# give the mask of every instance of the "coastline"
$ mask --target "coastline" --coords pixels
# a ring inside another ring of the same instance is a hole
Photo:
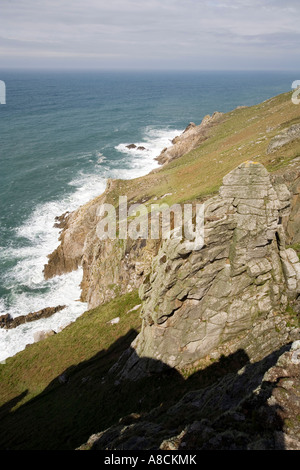
[[[46,329],[57,331],[78,318],[86,311],[112,298],[118,291],[123,292],[138,287],[149,266],[156,249],[155,244],[147,244],[146,251],[139,245],[131,260],[134,269],[124,260],[117,269],[117,280],[122,278],[126,265],[128,271],[119,288],[114,276],[102,276],[89,279],[90,274],[96,267],[97,260],[93,258],[92,251],[84,250],[83,244],[79,243],[78,260],[74,262],[74,246],[78,245],[76,238],[68,226],[65,226],[60,234],[56,217],[69,211],[68,219],[75,228],[84,212],[81,208],[86,204],[89,209],[92,217],[86,226],[79,224],[79,230],[82,234],[82,242],[86,236],[92,241],[94,235],[87,228],[93,219],[98,199],[103,196],[87,197],[85,203],[73,198],[74,208],[64,206],[61,211],[57,211],[58,205],[52,205],[49,213],[47,204],[43,209],[43,215],[52,234],[52,249],[43,252],[35,269],[38,273],[38,282],[50,286],[48,301],[43,305],[32,306],[26,311],[35,312],[50,306],[67,305],[62,314],[57,313],[49,319],[32,323],[38,331]],[[140,154],[143,158],[139,159],[135,148],[129,150],[126,146],[131,142],[122,143],[126,163],[126,155],[134,155],[131,168],[126,168],[121,176],[119,170],[114,170],[108,175],[117,181],[117,191],[121,180],[122,191],[130,191],[132,201],[139,201],[141,193],[145,195],[146,204],[166,196],[164,201],[171,205],[183,196],[189,200],[194,198],[192,185],[188,181],[181,181],[186,187],[178,190],[177,186],[182,184],[176,178],[170,183],[164,173],[165,161],[158,162],[161,155],[165,156],[164,148],[160,148],[161,152],[153,153],[150,160],[144,150],[140,150]],[[171,132],[169,128],[159,131],[158,142],[161,138],[163,133],[167,141],[172,143],[171,149],[178,147],[183,154],[202,143],[204,149],[211,136],[227,125],[228,121],[233,120],[236,126],[242,115],[246,125],[249,120],[247,116],[259,109],[264,113],[264,109],[283,99],[285,95],[280,95],[253,107],[239,107],[225,114],[215,113],[211,116],[206,116],[199,126],[189,124],[186,129],[179,134],[178,129]],[[0,359],[14,355],[33,341],[33,329],[21,325],[9,332],[0,331]],[[203,192],[204,197],[215,193],[217,187],[210,169],[211,165],[223,165],[223,160],[214,159],[207,162],[209,166],[205,167],[201,164]],[[61,250],[65,233],[71,235],[69,246],[70,268],[65,270],[67,256]],[[114,271],[108,255],[109,245],[104,247],[104,263],[101,269],[105,273]],[[41,265],[43,259],[43,267],[48,261],[51,265],[48,281],[44,281]],[[236,163],[242,158],[248,154],[240,151],[244,146],[237,146],[235,153]],[[37,223],[28,224],[24,235],[30,237],[32,229]],[[102,190],[97,189],[97,194],[105,194],[104,182],[109,179],[101,177]],[[120,260],[124,259],[122,249],[116,248],[115,254]],[[139,254],[146,253],[146,262],[139,265]],[[269,127],[266,131],[271,136],[276,133],[276,126]],[[177,165],[176,161],[180,156],[177,150],[171,166]],[[153,200],[152,188],[159,182],[160,186],[155,188],[156,196]],[[69,296],[71,308],[64,298],[66,291]],[[94,179],[88,188],[95,193]],[[104,285],[104,291],[99,293],[99,285]],[[253,152],[251,141],[249,151],[252,158]],[[147,149],[145,142],[135,142],[136,147],[143,143]],[[24,314],[24,309],[20,308],[17,314]],[[257,143],[264,145],[266,137]],[[58,291],[62,298],[54,297]],[[130,182],[132,179],[137,183],[132,186]],[[106,162],[103,154],[100,161]],[[82,182],[79,177],[75,184]],[[140,164],[146,161],[146,165]],[[151,171],[150,166],[155,168]]]
[[[81,267],[69,273],[65,273],[49,281],[43,281],[43,266],[47,263],[48,257],[60,244],[59,238],[62,227],[58,220],[61,218],[61,214],[72,213],[99,196],[104,193],[109,177],[105,178],[101,177],[99,193],[95,195],[95,187],[88,190],[87,196],[83,202],[74,197],[73,206],[53,203],[46,204],[41,213],[38,207],[32,215],[32,221],[19,230],[22,236],[31,236],[30,230],[39,224],[39,216],[43,215],[49,231],[47,238],[52,241],[46,245],[51,248],[42,247],[43,251],[39,256],[37,270],[42,269],[38,275],[39,283],[51,286],[49,294],[49,300],[45,299],[42,304],[33,303],[28,306],[28,313],[24,313],[24,309],[20,307],[12,313],[10,309],[3,309],[1,316],[9,315],[15,320],[14,325],[18,323],[18,317],[25,317],[32,312],[37,312],[41,309],[51,308],[54,312],[57,305],[67,305],[62,312],[55,312],[51,317],[33,320],[30,324],[25,321],[10,329],[0,328],[0,362],[23,350],[27,345],[34,343],[34,335],[42,331],[51,330],[57,333],[81,316],[88,308],[88,304],[81,299],[83,272]],[[146,151],[126,148],[129,143],[119,144],[116,149],[123,155],[132,159],[131,169],[121,170],[121,177],[132,179],[142,177],[160,166],[155,159],[168,142],[172,145],[172,139],[183,131],[166,129],[149,132],[149,138],[153,140],[152,147],[146,142],[136,142],[137,146],[144,144]],[[54,301],[51,297],[52,290],[56,288],[61,285],[59,295],[54,295]],[[105,164],[105,157],[101,155],[99,164]],[[118,171],[112,170],[111,175],[118,178]],[[50,221],[47,212],[54,215]],[[64,292],[68,293],[68,298],[64,300]],[[60,205],[62,210],[55,213]],[[82,192],[79,185],[79,194]],[[75,183],[81,183],[78,179]],[[140,165],[143,160],[144,164]]]
[[[164,449],[181,449],[181,443],[190,442],[193,447],[214,446],[209,436],[216,437],[215,418],[208,409],[204,436],[194,422],[203,420],[202,398],[209,396],[214,409],[225,424],[218,431],[228,433],[228,416],[235,416],[241,402],[247,412],[242,420],[233,419],[230,428],[233,446],[240,445],[241,421],[244,429],[242,446],[278,448],[277,429],[289,448],[298,447],[296,398],[290,380],[298,387],[299,346],[300,239],[299,222],[300,169],[299,164],[300,139],[294,138],[295,122],[299,122],[299,110],[291,106],[289,92],[252,108],[240,108],[228,113],[217,125],[208,130],[207,139],[197,148],[153,172],[133,180],[110,180],[105,193],[68,215],[63,222],[59,249],[50,261],[53,272],[72,262],[76,244],[77,258],[84,271],[83,294],[90,305],[98,305],[61,332],[31,346],[6,362],[1,371],[4,384],[3,404],[22,392],[20,404],[32,412],[42,410],[43,424],[38,430],[29,422],[22,406],[3,425],[3,444],[15,448],[43,443],[45,448],[62,446],[61,436],[49,435],[49,417],[67,439],[74,434],[74,410],[78,421],[76,440],[64,443],[67,448],[91,449],[140,447],[141,428],[147,439],[142,447]],[[104,243],[95,235],[97,207],[104,201],[117,204],[119,194],[128,194],[128,201],[149,204],[162,198],[169,205],[190,202],[204,203],[206,222],[205,245],[199,253],[165,239],[157,249],[152,244],[110,239]],[[257,441],[257,414],[258,402],[263,424],[266,416],[272,418],[270,426],[264,432],[262,441]],[[274,404],[284,411],[287,425],[274,429]],[[177,420],[160,428],[166,414]],[[17,439],[25,430],[32,430],[29,440]],[[286,390],[283,401],[277,397],[282,387]],[[220,405],[218,384],[225,398]],[[44,414],[44,406],[50,403],[51,413]],[[206,423],[211,427],[211,435],[206,436]],[[161,408],[162,399],[166,401],[166,407]],[[158,405],[162,412],[157,415]]]

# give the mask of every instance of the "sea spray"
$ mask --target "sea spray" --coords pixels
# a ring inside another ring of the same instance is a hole
[[[46,319],[42,319],[32,323],[23,325],[8,331],[0,330],[0,362],[24,349],[26,345],[34,342],[34,333],[41,330],[53,330],[57,332],[68,324],[76,320],[87,308],[87,304],[78,301],[81,293],[80,288],[82,277],[82,269],[46,281],[43,276],[43,268],[47,261],[47,256],[56,249],[59,243],[59,229],[54,226],[55,217],[67,211],[72,211],[100,194],[105,190],[107,178],[119,178],[128,179],[143,176],[159,165],[154,159],[166,146],[172,145],[172,139],[181,133],[181,130],[155,128],[147,126],[142,133],[142,140],[136,143],[137,147],[145,147],[145,150],[130,150],[126,147],[129,143],[121,143],[115,147],[119,154],[117,169],[102,152],[98,152],[93,171],[80,170],[76,176],[69,182],[69,188],[73,188],[72,192],[62,200],[55,200],[38,205],[27,220],[15,230],[17,237],[26,241],[25,246],[21,247],[10,246],[0,253],[0,259],[13,259],[17,260],[16,264],[6,271],[3,284],[10,294],[0,300],[0,315],[8,313],[13,317],[30,313],[50,306],[67,305],[66,309]]]

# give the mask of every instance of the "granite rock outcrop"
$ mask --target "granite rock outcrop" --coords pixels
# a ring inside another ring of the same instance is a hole
[[[172,140],[173,146],[168,147],[163,149],[161,153],[156,159],[161,165],[166,164],[182,156],[197,147],[203,142],[207,139],[209,130],[214,125],[220,122],[222,118],[223,114],[219,112],[215,112],[212,116],[209,115],[205,116],[200,125],[195,125],[195,123],[190,123],[181,135],[176,137]]]
[[[267,153],[270,154],[282,147],[296,140],[296,139],[300,139],[300,124],[294,124],[276,136],[272,139],[267,150]]]
[[[121,366],[120,378],[134,380],[148,373],[145,359],[142,363],[138,358],[150,358],[174,368],[181,370],[210,356],[217,358],[222,354],[229,354],[241,348],[246,351],[251,359],[259,359],[287,342],[290,335],[297,337],[298,331],[288,326],[284,313],[289,302],[295,299],[300,293],[300,263],[295,250],[286,247],[283,219],[290,209],[290,193],[285,184],[273,185],[269,174],[263,165],[255,162],[245,162],[225,176],[218,195],[205,202],[205,246],[199,251],[189,251],[179,238],[165,240],[152,264],[151,272],[140,288],[140,295],[143,301],[141,314],[143,320],[142,329],[132,345],[134,352]]]
[[[134,413],[121,419],[118,423],[103,431],[93,435],[78,449],[109,450],[138,450],[155,449],[164,451],[215,450],[300,450],[299,434],[300,430],[299,418],[300,408],[299,400],[300,386],[300,341],[295,341],[276,350],[254,363],[246,362],[245,366],[235,372],[227,373],[224,377],[210,385],[184,394],[180,399],[166,409],[165,407],[158,407],[145,414]]]

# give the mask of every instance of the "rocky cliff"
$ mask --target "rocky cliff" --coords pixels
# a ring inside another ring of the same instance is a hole
[[[121,194],[122,183],[118,180],[108,180],[106,191],[100,196],[72,213],[67,213],[57,218],[55,226],[62,229],[59,247],[49,256],[49,260],[44,270],[44,275],[46,279],[76,270],[79,266],[83,267],[82,295],[81,300],[86,301],[91,309],[119,294],[122,294],[140,286],[143,280],[149,272],[152,259],[157,252],[160,241],[142,240],[135,241],[129,240],[110,240],[99,243],[96,228],[98,220],[97,211],[100,205],[107,202],[117,205],[117,199],[116,194]],[[222,119],[222,113],[215,112],[212,116],[206,116],[198,127],[192,122],[182,134],[174,139],[172,146],[164,150],[157,159],[160,164],[167,163],[182,156],[206,140],[208,131]],[[135,200],[131,202],[144,202]]]
[[[215,125],[221,121],[223,114],[218,112],[214,112],[212,116],[208,115],[204,117],[200,125],[195,125],[194,123],[190,123],[185,130],[181,135],[174,138],[172,142],[173,146],[163,149],[160,155],[155,159],[161,164],[165,164],[184,155],[198,146],[206,140],[208,136],[208,131]]]
[[[118,185],[118,181],[109,181],[104,194],[70,214],[63,221],[63,230],[60,236],[60,245],[49,257],[49,261],[43,270],[46,279],[75,270],[81,265],[83,269],[83,279],[81,285],[82,291],[81,300],[86,301],[91,309],[114,297],[139,287],[144,277],[148,274],[153,256],[157,253],[159,242],[155,240],[126,240],[112,239],[100,241],[96,231],[97,224],[100,219],[97,215],[97,211],[100,205],[109,202],[115,202],[111,198],[113,192]]]
[[[286,192],[285,186],[287,187],[290,194],[289,205],[286,209],[282,222],[286,236],[286,240],[288,244],[300,244],[300,157],[296,157],[288,166],[280,170],[271,176],[272,181],[278,188],[282,188]]]
[[[299,402],[300,382],[300,340],[292,344],[282,347],[255,363],[249,363],[246,354],[244,357],[245,365],[235,373],[231,372],[211,385],[187,393],[178,401],[168,408],[160,406],[145,414],[134,413],[121,419],[119,423],[99,433],[92,435],[86,443],[79,448],[83,450],[119,450],[160,449],[164,451],[213,450],[300,450],[299,434],[300,430],[299,418],[300,408]],[[231,356],[244,356],[242,350]],[[212,375],[214,366],[210,365],[210,372]]]
[[[295,218],[298,214],[299,161],[295,160],[287,169],[271,176],[262,164],[255,162],[245,162],[225,176],[218,195],[205,201],[205,246],[199,251],[190,251],[185,243],[175,238],[164,241],[153,260],[150,272],[140,287],[140,296],[143,302],[141,314],[143,322],[141,332],[109,372],[107,380],[115,380],[116,387],[131,382],[139,382],[142,378],[155,381],[171,371],[179,371],[179,376],[192,377],[203,372],[203,385],[198,389],[183,395],[181,399],[168,406],[161,405],[146,413],[133,413],[120,419],[119,423],[90,437],[79,449],[134,450],[140,449],[183,450],[241,449],[260,450],[299,449],[300,337],[299,321],[291,322],[290,305],[299,311],[300,275],[300,263],[297,253],[285,243],[297,240]],[[222,360],[240,364],[235,372],[224,372],[223,378],[212,380],[212,385],[205,386],[204,374],[213,378],[217,364],[222,364]]]
[[[87,440],[92,433],[97,431],[82,448],[109,449],[299,449],[300,346],[299,342],[300,286],[300,167],[299,108],[291,103],[290,94],[284,94],[250,108],[242,107],[223,115],[217,113],[204,119],[200,127],[191,123],[182,135],[174,139],[173,145],[158,157],[162,166],[144,177],[129,181],[109,180],[105,193],[72,213],[67,213],[57,218],[56,224],[61,230],[59,247],[51,254],[44,271],[46,279],[83,267],[82,297],[92,309],[62,332],[27,348],[0,369],[8,384],[1,393],[3,420],[3,441],[13,448],[23,446],[24,429],[29,429],[27,448],[42,442],[74,448]],[[118,209],[118,195],[128,195],[128,204],[143,203],[148,209],[152,203],[205,203],[204,247],[197,249],[174,237],[168,240],[100,240],[97,235],[98,209],[102,203],[111,203]],[[30,388],[28,407],[20,406],[20,412],[10,411]],[[38,427],[28,419],[28,411],[42,417]],[[2,323],[7,326],[11,319],[5,317]],[[49,428],[60,430],[50,436]],[[51,411],[45,415],[44,406]]]
[[[178,239],[165,240],[152,264],[151,273],[140,289],[140,295],[143,301],[142,313],[143,323],[142,330],[132,345],[134,352],[122,365],[119,374],[122,379],[137,379],[144,374],[153,372],[153,358],[159,365],[166,364],[179,370],[203,362],[208,357],[218,358],[222,354],[229,354],[241,348],[253,359],[259,359],[288,341],[289,335],[299,333],[288,325],[284,313],[289,301],[295,299],[300,292],[300,263],[295,250],[286,247],[282,221],[290,212],[290,193],[285,184],[272,184],[269,173],[260,163],[246,162],[225,176],[218,195],[205,202],[205,246],[199,251],[191,251]],[[140,358],[150,358],[148,371],[146,360],[140,362]]]
[[[297,106],[291,104],[289,93],[272,99],[252,108],[240,108],[226,114],[217,113],[204,118],[199,127],[191,123],[183,134],[175,138],[172,146],[162,153],[164,159],[159,159],[160,163],[168,163],[146,176],[129,181],[109,180],[105,193],[72,213],[61,216],[55,225],[62,229],[59,246],[50,256],[44,271],[46,279],[77,269],[79,265],[83,267],[82,298],[91,309],[118,295],[139,287],[150,272],[152,259],[157,254],[161,241],[149,240],[117,240],[100,241],[95,232],[98,220],[97,211],[102,203],[108,202],[118,208],[118,195],[128,195],[128,203],[144,203],[148,208],[151,203],[176,203],[202,201],[218,191],[223,177],[244,160],[259,157],[261,162],[272,170],[271,177],[273,187],[284,188],[280,197],[288,197],[286,210],[281,209],[282,224],[289,244],[300,243],[299,220],[299,139],[292,132],[292,140],[278,147],[267,157],[271,140],[276,139],[280,128],[288,129],[286,122],[296,123],[299,118]]]

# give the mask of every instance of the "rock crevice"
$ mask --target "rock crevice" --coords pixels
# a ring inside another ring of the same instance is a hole
[[[271,182],[270,176],[262,164],[247,161],[225,176],[218,195],[205,203],[205,245],[200,251],[188,251],[180,239],[165,240],[153,261],[150,275],[140,288],[140,294],[143,301],[142,313],[143,323],[142,330],[132,345],[138,357],[154,359],[180,370],[212,354],[230,353],[242,346],[251,358],[259,359],[258,355],[267,354],[286,341],[291,332],[287,325],[283,314],[290,300],[294,299],[300,292],[300,263],[295,250],[285,247],[285,236],[282,219],[289,205],[288,198],[289,192],[286,186],[278,192]],[[121,374],[123,378],[135,379],[147,372],[132,364],[129,356]]]

